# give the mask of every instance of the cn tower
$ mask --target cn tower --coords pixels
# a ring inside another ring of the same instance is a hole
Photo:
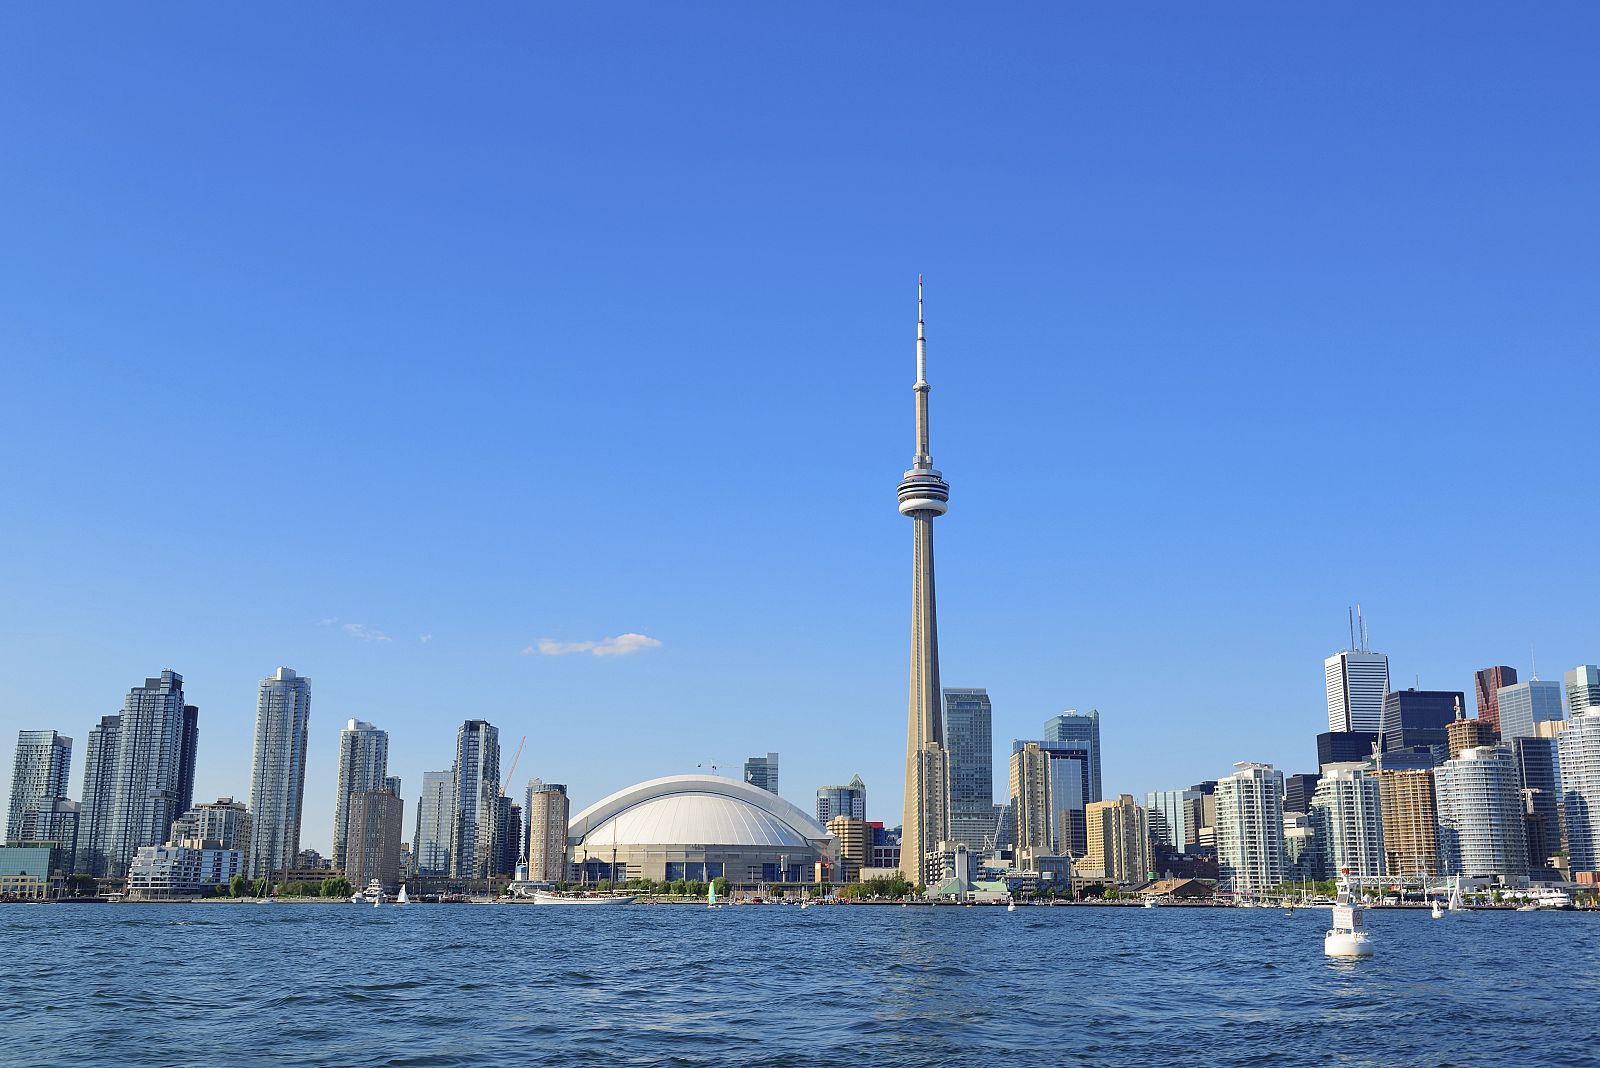
[[[916,448],[912,468],[904,473],[898,487],[898,511],[912,519],[914,536],[912,612],[906,771],[900,871],[911,884],[924,883],[924,855],[948,837],[948,761],[943,738],[934,577],[933,520],[946,512],[949,486],[932,464],[929,442],[929,385],[926,374],[926,345],[923,312],[922,279],[919,275],[915,397]]]

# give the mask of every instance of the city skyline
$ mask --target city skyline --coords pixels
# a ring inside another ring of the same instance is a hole
[[[531,739],[520,771],[570,785],[576,808],[652,775],[781,751],[788,800],[861,773],[877,820],[896,823],[903,749],[904,521],[885,509],[883,473],[902,464],[906,287],[923,270],[936,296],[941,459],[962,497],[940,524],[941,684],[990,694],[996,759],[1066,708],[1101,711],[1106,797],[1180,787],[1249,759],[1309,771],[1305,728],[1326,714],[1318,663],[1344,644],[1346,604],[1362,603],[1398,686],[1469,691],[1471,671],[1502,663],[1549,678],[1600,658],[1600,633],[1581,608],[1597,507],[1572,487],[1569,459],[1593,451],[1587,424],[1544,411],[1594,392],[1594,245],[1584,228],[1598,147],[1581,137],[1590,76],[1564,61],[1572,26],[1463,11],[1454,48],[1431,48],[1438,24],[1420,12],[1243,20],[1053,12],[1037,37],[862,12],[851,45],[810,25],[784,31],[842,80],[757,77],[770,46],[709,52],[715,19],[640,13],[636,28],[680,45],[596,78],[596,42],[561,12],[534,34],[528,13],[436,46],[413,27],[394,32],[435,57],[424,82],[360,48],[362,21],[337,13],[314,40],[233,15],[105,12],[94,39],[35,9],[16,13],[12,77],[51,93],[0,98],[17,138],[55,163],[0,174],[13,254],[0,270],[10,309],[0,332],[23,404],[4,423],[10,521],[0,529],[0,732],[51,728],[73,738],[77,787],[91,730],[138,681],[171,667],[201,713],[194,798],[246,797],[254,681],[283,663],[319,680],[308,751],[303,843],[329,852],[339,723],[381,722],[413,805],[424,773],[449,765],[455,727],[441,703]],[[776,522],[774,464],[806,465],[806,506]],[[904,102],[922,55],[966,56],[914,109]],[[532,65],[505,43],[546,34],[590,43]],[[641,463],[659,474],[656,521],[640,525]],[[1275,72],[1270,93],[1214,76],[1218,66]],[[159,396],[170,417],[128,434],[130,412]],[[244,139],[230,118],[239,108],[280,117]],[[1518,507],[1477,509],[1485,486],[1502,486]],[[320,160],[314,196],[285,161]],[[285,487],[294,509],[262,509],[261,487]],[[280,94],[279,56],[296,62],[295,93]],[[1009,92],[1014,69],[1036,72],[1028,94]],[[720,73],[685,85],[678,63]],[[596,752],[597,724],[623,743]]]

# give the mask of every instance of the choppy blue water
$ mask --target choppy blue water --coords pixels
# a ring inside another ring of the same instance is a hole
[[[1600,914],[1476,913],[1435,921],[1421,911],[1369,913],[1377,955],[1366,962],[1334,962],[1321,955],[1326,911],[1062,908],[782,908],[446,906],[383,907],[270,905],[0,906],[6,953],[0,1060],[3,1064],[142,1065],[638,1065],[1227,1064],[1593,1064],[1600,1055]]]

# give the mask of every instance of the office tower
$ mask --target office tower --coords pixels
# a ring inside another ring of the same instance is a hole
[[[1166,790],[1146,793],[1146,806],[1151,837],[1154,844],[1170,852],[1181,854],[1188,853],[1198,843],[1195,806],[1203,795],[1194,790]]]
[[[840,815],[829,820],[825,826],[838,842],[838,868],[835,874],[836,881],[848,883],[859,880],[861,869],[869,865],[873,837],[872,828],[866,821],[846,815]]]
[[[250,810],[252,814],[252,842],[248,865],[251,878],[270,878],[293,867],[299,847],[312,680],[297,675],[292,669],[281,667],[259,684],[253,755]]]
[[[37,813],[54,799],[67,797],[72,747],[72,739],[52,730],[21,730],[15,753],[12,785],[4,841],[9,845],[24,840],[33,840]]]
[[[1497,692],[1500,740],[1509,744],[1513,738],[1537,736],[1536,723],[1562,720],[1565,715],[1561,682],[1534,680],[1503,687]]]
[[[1573,718],[1567,728],[1556,737],[1564,821],[1571,869],[1574,873],[1600,871],[1600,713],[1591,706],[1584,713]]]
[[[972,853],[982,854],[993,848],[998,833],[993,785],[992,705],[985,689],[944,689],[944,734],[949,770],[949,835],[951,840],[965,844]]]
[[[402,786],[402,779],[398,776],[385,776],[381,788],[386,790],[397,797],[403,797]]]
[[[1284,812],[1289,813],[1309,814],[1311,800],[1321,775],[1317,773],[1301,773],[1285,777]]]
[[[451,836],[453,824],[453,771],[424,772],[422,792],[413,843],[416,873],[420,876],[445,876],[451,873]]]
[[[1127,885],[1145,882],[1151,876],[1150,835],[1146,810],[1136,804],[1131,794],[1120,794],[1117,800],[1090,802],[1086,808],[1087,849],[1082,867],[1086,871],[1100,871],[1106,881]]]
[[[1549,860],[1561,850],[1561,796],[1557,738],[1517,737],[1510,743],[1522,792],[1530,871],[1536,872],[1549,866]]]
[[[1449,759],[1457,759],[1465,749],[1496,745],[1498,738],[1497,729],[1485,718],[1467,719],[1463,716],[1459,716],[1446,726]]]
[[[1389,690],[1389,670],[1387,656],[1362,648],[1342,651],[1325,659],[1325,676],[1330,732],[1375,732],[1380,730],[1383,697]]]
[[[1427,770],[1380,770],[1373,774],[1379,786],[1385,869],[1391,877],[1406,877],[1420,874],[1431,875],[1439,873],[1436,799],[1433,773]]]
[[[345,844],[349,797],[355,792],[385,789],[399,798],[399,782],[390,783],[387,771],[388,734],[371,724],[351,718],[339,736],[338,778],[336,786],[332,857],[334,868],[346,869]]]
[[[497,728],[482,720],[468,720],[459,728],[453,774],[451,804],[451,876],[462,879],[483,879],[492,874],[497,858],[500,783],[499,778],[500,749]]]
[[[181,815],[172,825],[168,841],[173,842],[192,840],[220,843],[223,849],[237,850],[247,858],[250,854],[252,820],[246,806],[230,797],[221,797],[215,802],[196,805]]]
[[[1334,764],[1324,768],[1311,802],[1311,814],[1325,878],[1334,878],[1345,871],[1363,880],[1383,876],[1385,859],[1379,784],[1361,764]]]
[[[83,788],[78,831],[78,855],[74,865],[78,873],[101,877],[107,875],[106,849],[113,807],[113,786],[121,719],[120,715],[102,717],[99,724],[90,730],[85,752]]]
[[[1048,719],[1044,726],[1044,742],[1084,751],[1086,760],[1085,803],[1102,800],[1101,759],[1100,733],[1098,711],[1093,709],[1081,714],[1072,710]]]
[[[181,813],[190,809],[193,804],[193,790],[198,740],[198,720],[199,710],[197,706],[184,705],[179,749],[178,793],[175,811]]]
[[[936,619],[933,520],[946,512],[949,488],[931,460],[929,428],[929,386],[926,375],[926,345],[922,306],[922,282],[918,277],[917,379],[914,386],[916,434],[916,451],[912,468],[905,472],[897,488],[898,510],[913,520],[914,542],[906,771],[901,846],[901,873],[909,883],[922,884],[925,854],[948,839],[948,762],[944,744],[940,699],[941,692]]]
[[[817,822],[825,826],[829,820],[837,816],[846,816],[864,821],[866,817],[866,788],[859,775],[855,775],[849,784],[818,787],[816,795],[816,812]]]
[[[1387,752],[1416,747],[1430,748],[1436,750],[1436,763],[1442,763],[1448,756],[1447,726],[1455,719],[1457,710],[1463,706],[1465,697],[1462,691],[1439,691],[1409,689],[1389,692],[1383,699],[1380,729],[1383,747]]]
[[[1230,883],[1235,893],[1246,895],[1260,894],[1278,885],[1284,879],[1284,851],[1282,810],[1283,776],[1269,764],[1242,762],[1234,765],[1238,771],[1218,780],[1216,786],[1216,845],[1220,877]]]
[[[1185,852],[1206,852],[1215,856],[1217,815],[1216,802],[1217,781],[1207,780],[1193,785],[1190,790],[1198,796],[1189,803],[1189,810],[1194,831],[1193,845]]]
[[[1050,809],[1049,816],[1051,848],[1056,855],[1082,857],[1087,848],[1086,806],[1092,799],[1090,750],[1075,742],[1042,741],[1037,744],[1048,760]]]
[[[1381,735],[1375,731],[1324,732],[1316,736],[1317,751],[1319,767],[1335,764],[1357,762],[1370,758]]]
[[[1474,675],[1474,682],[1477,707],[1477,719],[1486,722],[1493,733],[1493,737],[1489,744],[1498,739],[1500,724],[1498,705],[1498,692],[1501,688],[1516,684],[1518,679],[1516,669],[1506,666],[1495,666],[1478,670]]]
[[[779,758],[777,753],[771,751],[764,756],[752,756],[744,762],[744,782],[776,795],[779,791]]]
[[[179,809],[180,771],[185,713],[182,675],[168,670],[129,691],[120,719],[114,763],[109,772],[110,799],[104,826],[104,874],[116,878],[125,878],[132,860],[139,847],[165,843],[172,821],[183,811]]]
[[[1500,745],[1468,749],[1434,770],[1441,872],[1476,878],[1514,879],[1527,875],[1527,850],[1522,798],[1515,762],[1510,747]],[[1506,727],[1506,687],[1500,691],[1502,727]]]
[[[1593,665],[1581,665],[1565,673],[1564,679],[1567,692],[1567,713],[1569,717],[1580,715],[1591,706],[1600,706],[1600,667]]]
[[[1019,861],[1026,855],[1048,854],[1052,852],[1051,836],[1050,763],[1049,757],[1037,742],[1017,742],[1014,746],[1010,761],[1010,781],[1011,809],[1014,822],[1014,846]]]
[[[403,801],[386,790],[357,790],[349,796],[347,808],[345,877],[358,891],[375,878],[386,891],[397,890],[400,880],[400,851],[403,820]]]
[[[561,784],[547,784],[535,779],[530,785],[529,800],[529,826],[528,879],[539,882],[560,882],[568,879],[568,832],[570,812],[566,786]]]

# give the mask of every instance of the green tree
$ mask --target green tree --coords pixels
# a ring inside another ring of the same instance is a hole
[[[731,885],[727,878],[719,876],[713,880],[712,884],[715,889],[717,897],[720,899],[726,898],[729,894]]]

